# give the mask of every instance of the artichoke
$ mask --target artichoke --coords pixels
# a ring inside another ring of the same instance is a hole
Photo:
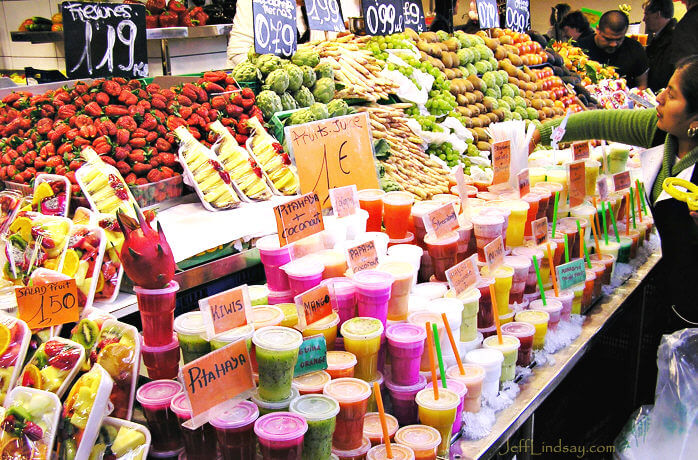
[[[289,87],[289,73],[282,69],[277,69],[268,74],[264,83],[269,86],[270,89],[280,95],[284,93]]]
[[[319,63],[320,59],[318,53],[311,49],[306,48],[298,50],[291,58],[291,61],[295,64],[299,66],[307,65],[311,67],[315,67]]]
[[[293,93],[294,98],[300,107],[308,107],[315,103],[315,99],[311,91],[307,87],[303,86],[299,90]]]
[[[313,68],[309,66],[300,66],[303,73],[303,85],[309,88],[313,87],[316,81],[316,77],[315,72]]]
[[[328,103],[334,98],[335,90],[335,83],[333,79],[327,78],[321,78],[317,80],[312,92],[316,102]]]
[[[336,117],[346,115],[348,114],[349,108],[346,102],[342,99],[334,99],[327,104],[327,108],[330,117]]]
[[[261,78],[261,73],[257,67],[249,61],[245,61],[234,68],[233,72],[233,76],[237,82],[254,82]]]
[[[263,115],[266,120],[270,119],[274,114],[274,113],[282,111],[283,107],[281,99],[274,91],[267,90],[260,92],[256,99],[256,104],[262,111]]]
[[[303,108],[291,114],[291,116],[287,119],[286,126],[301,124],[311,122],[316,120],[311,110],[307,108]]]
[[[279,68],[281,64],[281,60],[278,56],[271,54],[265,54],[256,59],[256,64],[258,68],[264,76],[266,76],[275,70]]]
[[[320,120],[329,118],[329,114],[327,106],[324,103],[316,102],[309,107],[309,109],[313,114],[316,120]]]
[[[291,110],[293,110],[299,108],[297,103],[296,101],[290,93],[286,92],[282,94],[280,98],[282,105],[284,111]]]
[[[327,62],[322,62],[315,67],[315,71],[317,79],[326,78],[334,79],[334,70],[331,64]]]
[[[289,78],[289,82],[288,91],[294,92],[298,90],[303,84],[303,72],[300,67],[292,63],[288,63],[283,66],[283,68],[288,74]]]

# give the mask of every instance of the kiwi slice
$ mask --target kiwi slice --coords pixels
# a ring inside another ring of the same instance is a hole
[[[73,331],[71,338],[71,340],[83,345],[86,350],[90,350],[96,344],[100,330],[98,325],[93,320],[87,319],[82,319]]]

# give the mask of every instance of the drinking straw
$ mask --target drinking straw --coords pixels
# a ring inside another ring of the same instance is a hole
[[[620,243],[620,236],[618,232],[617,224],[616,222],[615,213],[611,211],[612,212],[609,212],[616,237],[617,242]],[[610,211],[610,206],[609,209]]]
[[[644,193],[644,183],[640,182],[639,179],[636,179],[636,183],[639,190],[639,193],[642,205],[642,209],[646,215],[649,215],[648,211],[647,211]]]
[[[492,283],[489,288],[491,297],[491,306],[493,315],[495,322],[496,330],[498,338],[498,343],[501,344],[503,343],[502,335],[496,298],[495,292],[494,283]]]
[[[602,199],[601,203],[602,209],[602,214],[603,228],[605,243],[607,245],[609,244],[608,235],[608,230],[606,216],[606,208],[605,203]]]
[[[544,306],[547,306],[546,297],[545,298],[544,288],[541,277],[540,272],[539,264],[538,263],[537,258],[534,254],[532,257],[535,270],[539,286],[541,297],[542,302]]]
[[[598,230],[599,226],[598,221],[598,212],[595,212],[591,223],[592,227],[592,231],[595,241],[596,254],[600,254],[600,248],[598,236]],[[597,209],[596,197],[593,197],[593,204],[595,209]]]
[[[637,229],[636,223],[635,202],[634,196],[634,192],[632,187],[630,187],[630,209],[632,214],[633,228],[633,229]]]
[[[581,227],[580,222],[577,218],[576,223],[577,229],[580,236],[579,239],[580,239],[579,244],[579,258],[583,258],[584,257],[583,252],[583,239],[581,236],[582,231]]]
[[[549,263],[551,276],[556,297],[560,296],[559,295],[559,288],[556,276],[552,253],[550,245],[550,242],[547,242],[547,256]]]
[[[568,235],[566,234],[563,235],[564,243],[564,247],[565,261],[566,263],[570,262],[569,250],[568,239]]]
[[[626,196],[626,205],[625,209],[626,219],[626,236],[630,235],[629,234],[630,226],[630,208],[634,206],[631,200],[630,199],[630,194],[626,192],[625,198]]]
[[[589,256],[589,255],[584,238],[585,229],[582,228],[580,231],[582,240],[583,253],[583,257],[584,257],[587,263],[587,267],[591,270],[591,262]],[[582,257],[581,253],[579,257]]]
[[[432,335],[431,322],[427,322],[425,326],[427,335],[427,342],[428,354],[432,376],[433,390],[434,396],[437,401],[439,398],[437,378],[435,363],[434,348],[433,338]]]
[[[643,212],[641,204],[641,196],[642,194],[639,187],[639,183],[636,182],[636,186],[638,187],[636,190],[636,199],[639,217],[640,223],[644,222],[643,221],[642,216]]]
[[[441,349],[440,342],[437,325],[436,323],[432,323],[433,334],[434,342],[436,350],[442,383],[443,388],[447,388],[446,376]]]
[[[459,353],[459,351],[454,339],[447,317],[445,313],[442,313],[441,316],[453,351],[460,371],[461,375],[465,375],[465,373]]]
[[[380,419],[384,442],[386,450],[387,458],[393,459],[390,441],[386,418],[379,384],[376,380],[373,383],[373,390],[379,414],[379,419]]]
[[[554,213],[552,227],[552,235],[554,239],[556,236],[556,225],[558,209],[559,194],[556,190],[555,194],[554,205]]]

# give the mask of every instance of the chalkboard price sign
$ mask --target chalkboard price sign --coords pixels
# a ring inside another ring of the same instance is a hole
[[[500,27],[500,24],[498,8],[496,0],[476,0],[480,28],[485,29],[489,28]]]
[[[306,0],[305,4],[309,26],[311,30],[327,31],[342,32],[346,30],[344,26],[343,19],[338,4],[338,0]]]
[[[296,4],[291,0],[253,0],[254,32],[255,51],[260,54],[274,54],[286,57],[291,56],[296,50],[297,45]]]
[[[506,17],[505,21],[506,27],[521,33],[528,31],[530,27],[530,0],[507,0],[506,5]]]
[[[366,33],[370,35],[387,35],[402,32],[404,29],[403,0],[362,0],[362,9]]]
[[[126,78],[139,78],[148,76],[146,30],[145,19],[146,13],[144,5],[70,2],[65,2],[61,4],[64,27],[64,36],[66,68],[69,78],[89,78],[118,76]]]
[[[410,28],[420,33],[426,31],[426,26],[423,8],[421,0],[404,0],[403,5],[404,28]]]

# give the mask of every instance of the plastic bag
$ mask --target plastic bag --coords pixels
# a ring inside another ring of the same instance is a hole
[[[664,336],[658,350],[658,374],[654,406],[642,406],[616,440],[615,444],[617,457],[626,460],[658,459],[662,458],[680,460],[694,459],[698,453],[698,328],[681,330]]]

